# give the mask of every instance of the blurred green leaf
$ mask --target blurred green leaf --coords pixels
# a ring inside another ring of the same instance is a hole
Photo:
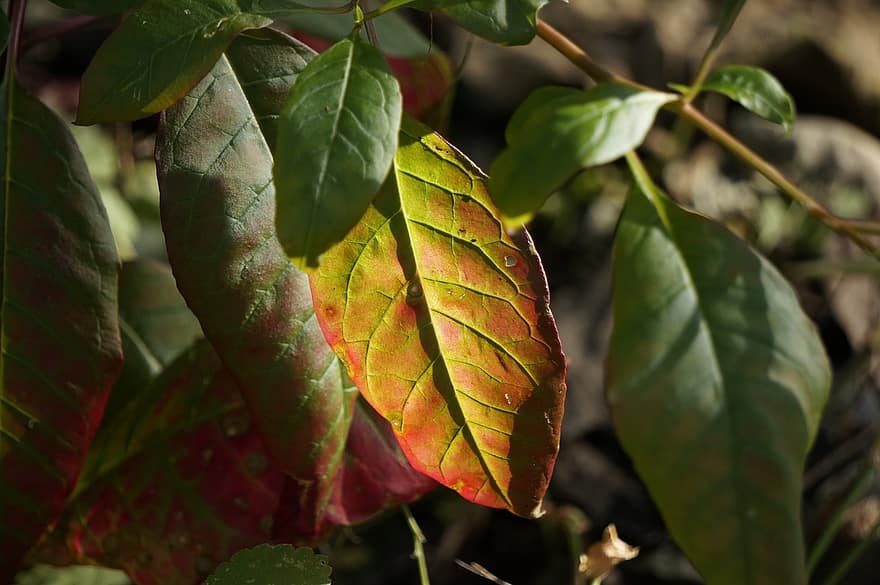
[[[831,379],[830,366],[816,329],[800,308],[794,291],[776,269],[743,241],[713,221],[675,205],[641,173],[620,220],[614,248],[614,324],[607,364],[608,398],[616,432],[658,506],[670,532],[709,585],[802,585],[807,582],[800,508],[804,459],[817,431]]]
[[[243,12],[237,0],[148,0],[144,5],[132,13],[107,39],[99,49],[83,76],[77,120],[80,125],[101,122],[135,120],[163,110],[187,93],[210,71],[232,39],[245,29],[264,27],[272,22],[268,17]]]
[[[769,121],[782,125],[788,132],[791,128],[796,116],[794,100],[777,79],[767,71],[757,67],[738,65],[730,65],[714,71],[701,86],[700,91],[710,91],[723,94],[757,115]],[[689,88],[679,85],[672,85],[678,91],[686,92]]]
[[[713,50],[718,47],[731,29],[746,1],[747,0],[723,0],[722,4],[720,17],[715,34],[710,44],[709,50]]]
[[[432,10],[444,14],[468,31],[493,42],[506,45],[523,45],[528,43],[535,37],[537,12],[550,0],[418,0],[409,6],[424,10]]]
[[[53,3],[61,7],[86,14],[101,15],[105,15],[121,13],[142,3],[145,0],[49,0]]]
[[[363,215],[387,176],[397,147],[402,111],[402,97],[398,83],[380,52],[366,42],[358,38],[340,41],[310,62],[299,76],[288,98],[280,119],[274,173],[277,195],[276,227],[279,240],[291,260],[301,269],[314,269],[318,264],[320,255],[345,236]]]
[[[130,582],[124,572],[114,569],[90,566],[55,567],[46,565],[39,565],[17,576],[14,585],[129,585]]]
[[[552,192],[560,187],[581,168],[603,164],[618,158],[641,144],[652,125],[659,108],[677,98],[672,94],[650,91],[641,91],[614,84],[601,84],[584,91],[572,88],[550,87],[539,89],[526,99],[519,111],[515,113],[507,130],[508,146],[490,167],[489,189],[494,201],[504,216],[508,225],[517,226],[527,222]]]
[[[295,548],[290,545],[272,545],[266,544],[250,549],[239,551],[229,561],[222,563],[206,581],[204,585],[240,585],[244,583],[253,583],[257,585],[331,585],[330,575],[332,571],[325,555],[317,555],[308,547]]]
[[[0,51],[4,51],[7,45],[10,29],[8,18],[4,11],[0,9]]]

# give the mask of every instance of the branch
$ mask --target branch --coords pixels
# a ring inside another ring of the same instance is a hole
[[[715,123],[686,101],[678,100],[663,107],[690,121],[710,137],[763,175],[783,192],[803,206],[809,214],[836,232],[848,238],[869,254],[880,260],[880,251],[859,232],[870,232],[877,225],[872,223],[867,226],[872,229],[864,229],[854,222],[834,215],[815,199],[804,192],[788,179],[776,168]],[[540,18],[537,22],[537,34],[555,49],[596,81],[612,82],[637,89],[655,91],[651,88],[635,82],[607,70],[593,60],[586,51],[579,47],[566,36]]]

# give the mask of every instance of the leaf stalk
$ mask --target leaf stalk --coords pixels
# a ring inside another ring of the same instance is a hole
[[[403,504],[402,509],[406,518],[409,528],[412,534],[414,547],[413,556],[417,563],[419,572],[420,585],[430,585],[430,581],[427,568],[427,564],[423,546],[426,541],[425,537],[414,517],[411,512],[409,506]]]

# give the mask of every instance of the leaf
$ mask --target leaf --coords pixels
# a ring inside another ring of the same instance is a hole
[[[794,291],[772,265],[735,236],[712,221],[676,206],[641,174],[638,191],[631,195],[621,218],[614,249],[614,324],[608,360],[608,398],[616,432],[664,517],[668,529],[709,585],[801,585],[806,582],[800,509],[803,461],[816,433],[830,383],[829,364],[815,328],[800,309]]]
[[[0,149],[3,173],[2,240],[2,279],[0,283],[0,330],[3,342],[0,358],[0,574],[0,582],[10,582],[21,556],[58,515],[76,480],[122,362],[116,302],[117,262],[115,245],[100,198],[65,123],[43,105],[25,93],[11,78],[4,83],[0,100]]]
[[[279,128],[274,175],[277,191],[276,228],[281,245],[295,265],[302,269],[313,269],[318,265],[319,256],[344,237],[362,216],[388,174],[397,145],[397,137],[402,111],[402,98],[398,84],[381,54],[369,44],[359,39],[343,39],[309,63],[295,84],[285,105]]]
[[[718,47],[731,29],[746,1],[747,0],[722,0],[721,13],[715,34],[710,44],[709,51],[713,50]]]
[[[125,263],[119,277],[119,302],[120,324],[125,363],[105,409],[104,420],[112,419],[126,403],[147,387],[165,368],[184,351],[190,348],[194,341],[202,336],[200,325],[185,303],[167,266],[151,260],[140,260]]]
[[[291,529],[302,537],[318,535],[334,478],[340,466],[356,391],[346,380],[341,366],[326,342],[315,318],[307,277],[291,265],[277,241],[273,220],[275,193],[272,181],[271,137],[277,133],[278,114],[289,88],[314,53],[288,36],[269,30],[238,38],[208,77],[178,104],[163,113],[157,143],[162,219],[170,262],[180,290],[201,323],[205,333],[236,378],[274,462],[299,481],[298,514]]]
[[[385,55],[403,58],[423,58],[436,52],[429,40],[404,17],[394,11],[373,19],[381,50]],[[285,24],[297,32],[302,32],[335,42],[352,35],[353,19],[351,14],[325,14],[300,12],[277,15],[276,21]],[[366,39],[366,31],[362,28],[361,37]]]
[[[535,37],[537,12],[550,0],[418,0],[409,6],[425,10],[434,10],[447,16],[467,30],[492,42],[507,45],[526,45]]]
[[[393,174],[377,200],[343,243],[327,253],[321,268],[310,276],[318,317],[325,334],[369,403],[391,423],[403,450],[414,467],[471,500],[484,505],[507,508],[523,516],[539,516],[541,503],[556,457],[565,388],[565,367],[556,329],[549,310],[543,269],[526,234],[517,242],[505,233],[488,199],[482,175],[461,154],[420,124],[405,119]]]
[[[10,30],[9,22],[7,16],[4,11],[0,8],[0,51],[4,51],[8,43],[8,39]]]
[[[88,566],[53,567],[46,565],[40,565],[18,575],[13,585],[131,585],[125,574],[117,570]]]
[[[144,0],[51,0],[52,3],[64,8],[86,14],[99,15],[119,14],[144,2]]]
[[[199,82],[212,68],[231,40],[243,30],[267,26],[272,21],[266,17],[242,12],[236,0],[148,0],[145,4],[133,12],[102,44],[82,77],[77,123],[86,124],[101,122],[135,120],[163,110],[177,101]]]
[[[201,341],[175,361],[146,393],[142,391],[110,428],[103,429],[90,456],[92,467],[102,470],[99,476],[68,505],[53,532],[36,553],[37,559],[100,564],[123,569],[137,585],[189,585],[206,576],[217,564],[237,550],[268,541],[285,476],[270,464],[261,435],[255,430],[235,382],[208,344]]]
[[[653,124],[658,108],[676,99],[672,94],[636,90],[628,87],[607,83],[582,91],[571,88],[542,88],[532,94],[513,117],[507,131],[508,146],[493,163],[490,169],[489,187],[493,200],[504,216],[506,225],[517,227],[527,222],[551,193],[582,168],[604,164],[613,161],[641,144]]]
[[[228,561],[224,563],[206,580],[205,585],[239,585],[243,583],[275,583],[287,585],[327,585],[331,584],[330,575],[332,570],[325,555],[317,555],[308,547],[295,548],[289,545],[271,545],[265,544],[252,549],[240,551]]]
[[[764,69],[749,66],[733,65],[720,68],[712,73],[701,86],[701,91],[710,91],[722,94],[737,102],[750,111],[765,119],[783,126],[789,132],[796,116],[794,100],[775,77]]]

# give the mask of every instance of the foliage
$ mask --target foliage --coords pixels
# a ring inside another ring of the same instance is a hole
[[[678,95],[654,90],[608,72],[537,16],[547,0],[399,0],[383,4],[237,0],[52,1],[85,14],[124,14],[83,73],[76,123],[127,122],[159,113],[155,160],[168,265],[137,259],[120,266],[105,208],[66,123],[23,89],[16,75],[26,0],[12,0],[9,55],[2,95],[3,212],[0,323],[0,582],[30,563],[95,564],[123,569],[137,585],[198,583],[229,557],[206,582],[329,583],[329,566],[307,548],[259,545],[273,540],[315,546],[335,530],[420,498],[439,484],[476,503],[530,518],[540,517],[560,442],[566,367],[540,258],[523,224],[580,170],[626,158],[634,184],[619,221],[614,250],[614,329],[607,367],[608,397],[616,430],[676,540],[709,584],[803,585],[807,575],[799,510],[803,469],[830,387],[830,366],[816,331],[788,283],[769,261],[718,222],[685,210],[656,187],[636,153],[663,108],[697,125],[804,205],[809,213],[877,255],[870,243],[699,112],[691,102],[701,90],[719,92],[786,128],[794,122],[794,103],[778,82],[762,70],[737,65],[712,71],[714,54],[745,2],[723,2],[720,23],[695,80]],[[491,165],[491,180],[426,122],[441,126],[452,79],[451,66],[400,17],[402,8],[436,12],[496,44],[526,44],[538,34],[600,83],[587,89],[540,87],[520,107],[506,128],[507,147]],[[303,35],[320,53],[290,35],[286,23],[323,39]],[[395,39],[394,59],[383,56],[384,38]]]

